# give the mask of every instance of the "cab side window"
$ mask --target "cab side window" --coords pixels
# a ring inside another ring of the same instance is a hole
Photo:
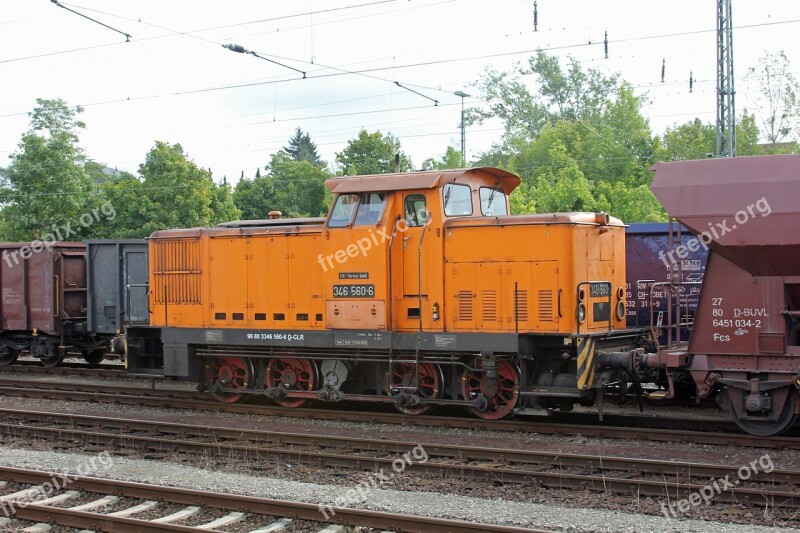
[[[428,217],[428,212],[426,206],[426,201],[424,195],[409,195],[405,197],[404,219],[408,227],[420,227],[425,225]]]
[[[328,227],[345,227],[349,225],[358,202],[358,195],[352,194],[343,194],[338,196],[331,212],[328,222]]]

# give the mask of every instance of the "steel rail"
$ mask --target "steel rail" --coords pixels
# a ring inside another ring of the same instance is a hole
[[[154,499],[176,504],[192,505],[272,516],[292,516],[300,519],[321,522],[327,522],[422,533],[449,533],[453,531],[499,533],[549,533],[542,530],[436,518],[432,517],[347,508],[334,507],[335,515],[324,520],[321,515],[320,506],[314,504],[198,490],[154,485],[91,477],[70,475],[69,489],[149,500]],[[185,529],[168,529],[166,524],[157,524],[144,520],[115,517],[93,513],[79,512],[31,503],[15,509],[16,516],[21,519],[39,521],[54,521],[61,525],[80,528],[89,527],[115,533],[173,531],[197,533],[198,529],[184,526],[171,526]],[[8,467],[0,467],[0,478],[11,481],[36,485],[60,478],[61,474]]]

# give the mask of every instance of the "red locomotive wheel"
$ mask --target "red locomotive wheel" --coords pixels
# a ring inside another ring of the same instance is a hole
[[[467,370],[461,377],[461,389],[463,397],[469,401],[481,394],[488,400],[488,406],[484,411],[470,406],[469,410],[479,417],[490,420],[494,420],[503,418],[511,413],[516,405],[519,397],[519,373],[517,369],[511,362],[503,360],[497,362],[498,376],[496,380],[487,378],[484,372],[480,372]],[[478,367],[482,367],[479,362]]]
[[[266,368],[266,388],[282,387],[288,391],[315,391],[317,384],[317,371],[316,366],[311,360],[303,358],[279,358],[271,359]],[[306,403],[306,398],[286,398],[274,400],[281,406],[291,408],[299,407]]]
[[[207,361],[205,368],[205,379],[211,393],[216,399],[224,403],[236,403],[246,395],[232,392],[214,392],[215,386],[220,386],[224,388],[247,389],[252,385],[254,373],[251,362],[247,359],[239,357],[225,356],[221,357],[215,357]]]
[[[424,398],[437,399],[441,398],[444,391],[442,373],[439,366],[431,363],[421,363],[419,367],[419,382],[416,393]],[[392,366],[391,387],[412,387],[416,378],[416,365],[412,363],[397,363]],[[416,415],[423,414],[431,410],[435,406],[431,404],[423,404],[425,405],[411,406],[394,405],[401,412],[411,415]]]

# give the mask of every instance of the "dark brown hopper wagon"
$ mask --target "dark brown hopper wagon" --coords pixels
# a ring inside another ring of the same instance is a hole
[[[668,395],[674,395],[675,387],[681,382],[694,384],[699,397],[716,396],[739,426],[749,433],[759,435],[779,434],[792,426],[797,418],[800,381],[800,155],[787,155],[699,160],[656,164],[652,190],[669,214],[708,244],[710,251],[690,341],[686,344],[675,334],[673,343],[662,345],[657,354],[647,354],[641,362],[648,367],[665,371],[669,379]],[[675,290],[677,283],[664,289]]]

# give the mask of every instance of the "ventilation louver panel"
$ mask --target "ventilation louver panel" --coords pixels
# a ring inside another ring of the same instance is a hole
[[[154,287],[152,287],[155,303],[182,304],[201,304],[201,267],[200,240],[167,240],[153,242],[152,248],[154,269],[153,274]]]

